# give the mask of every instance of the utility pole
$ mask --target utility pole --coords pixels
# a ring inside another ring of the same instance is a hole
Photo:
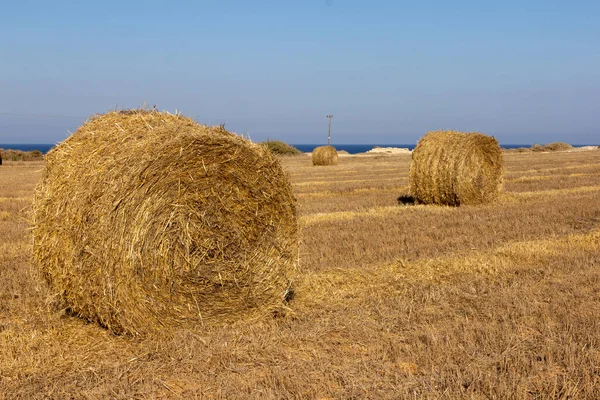
[[[333,115],[328,115],[325,117],[327,117],[329,121],[328,124],[328,146],[330,146],[330,136],[331,124],[331,120],[333,117]]]

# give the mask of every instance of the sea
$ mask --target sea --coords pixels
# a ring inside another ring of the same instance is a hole
[[[416,144],[387,144],[383,143],[377,144],[343,144],[331,143],[339,151],[344,150],[351,154],[364,153],[372,149],[377,146],[382,147],[388,147],[407,148],[411,150],[415,148]],[[38,150],[45,154],[55,145],[53,144],[0,144],[0,149],[11,149],[25,151],[29,151]],[[291,144],[302,152],[312,152],[316,147],[324,145],[322,144]],[[524,147],[530,147],[532,144],[501,144],[501,147],[508,149]],[[574,145],[577,147],[582,145]]]
[[[45,154],[56,144],[0,144],[0,149],[9,150],[7,149],[26,151],[31,151],[38,150]]]
[[[377,146],[380,147],[386,147],[407,148],[412,151],[416,146],[416,144],[340,144],[332,143],[331,145],[339,151],[344,150],[351,154],[364,153],[372,149]],[[325,144],[292,144],[292,146],[303,152],[312,152],[315,148],[319,146],[323,146]],[[506,145],[501,145],[501,147],[509,149],[514,148],[526,147],[530,147],[530,144],[510,144]]]

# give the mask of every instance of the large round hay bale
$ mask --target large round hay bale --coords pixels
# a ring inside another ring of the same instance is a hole
[[[332,165],[336,165],[338,161],[338,155],[336,149],[332,146],[321,146],[315,148],[312,153],[312,161],[313,165],[326,166]]]
[[[426,134],[418,143],[412,154],[412,158],[410,166],[410,182],[411,192],[417,202],[423,204],[433,204],[457,206],[463,204],[479,204],[494,201],[498,196],[502,184],[503,164],[501,149],[495,138],[479,133],[463,133],[452,131],[434,131]]]
[[[42,179],[36,190],[34,205],[33,250],[34,262],[66,309],[86,319],[98,322],[116,333],[139,334],[180,326],[216,325],[261,317],[280,309],[289,288],[291,276],[298,262],[298,231],[295,201],[289,181],[276,157],[267,149],[217,127],[202,126],[185,117],[152,111],[133,110],[110,113],[93,117],[66,140],[48,153]]]

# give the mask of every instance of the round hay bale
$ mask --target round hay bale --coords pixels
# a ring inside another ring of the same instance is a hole
[[[495,138],[479,133],[463,133],[452,131],[432,131],[421,138],[413,152],[410,167],[410,182],[411,192],[417,202],[423,204],[432,204],[458,206],[462,204],[480,204],[494,201],[498,196],[502,184],[503,160],[501,149]]]
[[[313,165],[326,166],[332,165],[336,165],[338,161],[338,154],[336,150],[333,146],[321,146],[315,148],[312,153],[312,161]]]
[[[34,204],[33,257],[35,264],[65,308],[74,314],[99,323],[114,332],[137,335],[179,326],[217,325],[261,317],[279,310],[290,287],[291,278],[298,262],[298,227],[295,201],[289,181],[276,157],[267,149],[217,127],[202,126],[186,117],[153,111],[130,110],[94,116],[66,140],[48,153],[41,181],[36,189]]]

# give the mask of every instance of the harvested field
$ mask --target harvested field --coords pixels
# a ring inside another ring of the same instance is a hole
[[[298,200],[302,267],[296,279],[295,296],[289,304],[291,311],[272,319],[197,330],[182,329],[167,336],[136,338],[117,335],[52,307],[47,286],[31,271],[31,236],[27,229],[33,191],[43,165],[38,162],[6,162],[0,169],[0,270],[4,282],[0,289],[0,398],[253,398],[258,399],[305,398],[309,399],[386,398],[558,398],[597,399],[600,393],[600,151],[504,153],[505,180],[498,201],[488,205],[452,207],[398,205],[397,197],[407,191],[410,155],[357,157],[348,155],[336,168],[314,169],[310,157],[289,157],[282,160]]]

